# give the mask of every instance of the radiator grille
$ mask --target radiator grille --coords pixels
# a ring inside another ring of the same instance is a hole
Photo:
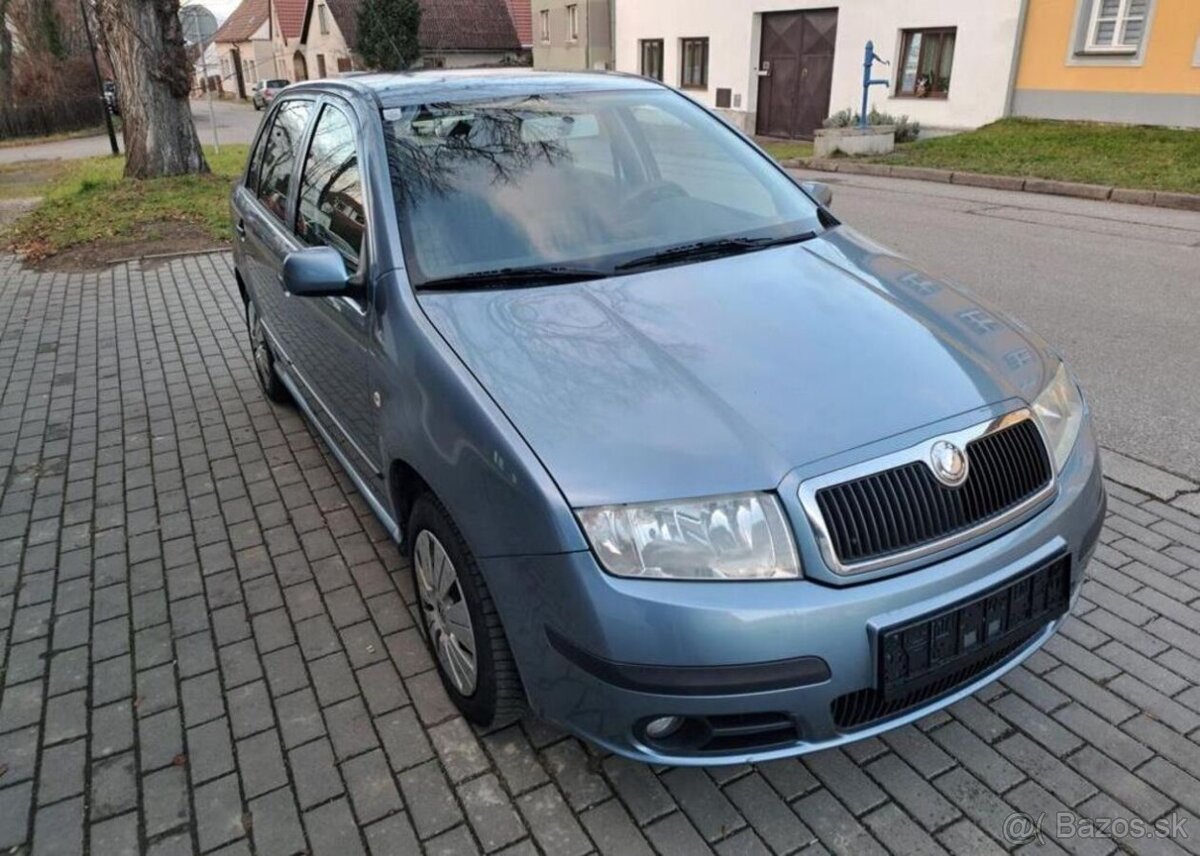
[[[924,460],[914,462],[818,490],[816,500],[837,557],[845,566],[882,558],[965,532],[1017,506],[1042,490],[1051,480],[1052,469],[1041,435],[1033,421],[1026,419],[970,442],[965,449],[970,462],[968,475],[963,484],[952,488],[940,483]]]

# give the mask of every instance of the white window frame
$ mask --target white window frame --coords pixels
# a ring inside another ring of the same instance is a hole
[[[543,44],[549,44],[551,40],[550,33],[550,11],[547,9],[542,9],[539,14],[540,38]]]
[[[1140,49],[1147,35],[1150,9],[1150,3],[1146,2],[1146,11],[1141,15],[1130,15],[1129,10],[1132,0],[1119,0],[1119,6],[1115,18],[1107,16],[1102,18],[1100,14],[1103,0],[1092,0],[1092,5],[1085,43],[1085,52],[1091,54],[1105,54],[1128,55],[1136,54]],[[1142,32],[1138,43],[1133,45],[1122,44],[1120,40],[1128,20],[1142,20]],[[1112,21],[1114,25],[1112,41],[1108,43],[1096,42],[1097,29],[1102,21]]]
[[[570,41],[575,42],[579,40],[579,23],[578,4],[571,4],[566,7],[568,15],[568,37]]]

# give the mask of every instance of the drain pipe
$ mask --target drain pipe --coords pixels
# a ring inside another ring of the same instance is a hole
[[[1015,97],[1015,89],[1021,58],[1023,54],[1023,38],[1027,23],[1029,0],[1020,0],[1015,38],[1015,45],[1010,70],[1004,107],[1002,116],[1006,118],[1011,116]]]

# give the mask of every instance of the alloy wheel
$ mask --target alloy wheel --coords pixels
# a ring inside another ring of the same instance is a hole
[[[473,626],[456,568],[442,544],[429,530],[423,530],[417,535],[414,547],[414,559],[421,607],[432,646],[446,675],[462,696],[471,696],[475,691],[478,672]]]

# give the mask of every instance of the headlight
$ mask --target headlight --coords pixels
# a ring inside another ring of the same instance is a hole
[[[1055,466],[1056,472],[1062,470],[1072,450],[1081,426],[1084,406],[1080,391],[1067,370],[1065,364],[1060,363],[1059,368],[1050,382],[1033,403],[1033,410],[1045,434]]]
[[[755,493],[670,502],[594,507],[578,511],[578,517],[598,559],[609,572],[617,576],[706,580],[794,579],[800,577],[800,565],[791,533],[777,498],[771,494]]]

